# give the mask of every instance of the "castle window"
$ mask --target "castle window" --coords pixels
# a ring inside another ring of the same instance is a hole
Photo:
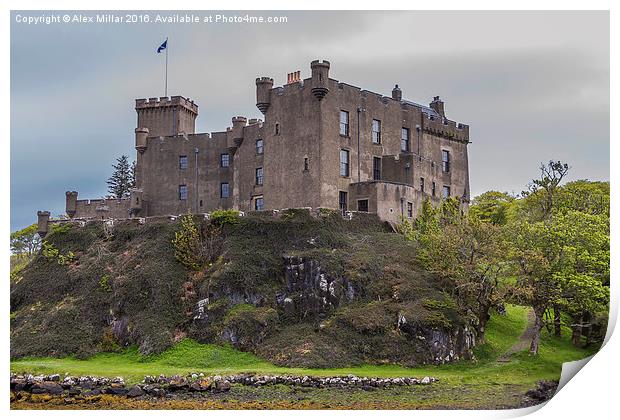
[[[304,169],[302,170],[307,171],[309,170],[309,159],[310,158],[306,157],[304,159]]]
[[[410,150],[410,132],[409,128],[407,128],[403,127],[401,131],[401,150],[407,152],[411,151]]]
[[[411,202],[407,202],[407,214],[409,218],[412,218],[413,216],[413,206]]]
[[[185,155],[181,155],[183,156],[179,156],[179,169],[183,170],[188,168],[188,157]]]
[[[340,112],[340,135],[345,136],[349,136],[349,112],[342,110]]]
[[[275,126],[275,135],[279,135],[280,133],[280,127],[279,123],[276,123]]]
[[[358,209],[356,209],[360,212],[368,212],[368,200],[366,199],[362,200],[358,200]]]
[[[349,152],[348,150],[342,149],[341,148],[340,155],[340,175],[344,177],[348,177],[350,173]]]
[[[179,195],[179,200],[187,200],[188,196],[188,192],[187,185],[179,185],[178,191]]]
[[[257,211],[262,211],[264,208],[264,198],[261,196],[255,198],[254,203],[255,204],[254,209]]]
[[[220,192],[221,199],[222,198],[229,198],[229,183],[221,183]]]
[[[449,198],[450,196],[450,186],[443,186],[443,198]]]
[[[264,150],[264,146],[263,141],[262,139],[257,139],[256,142],[256,154],[263,154]]]
[[[230,155],[227,153],[223,154],[221,154],[221,159],[220,163],[221,167],[225,168],[229,167],[230,161]]]
[[[442,168],[443,172],[450,172],[450,152],[447,150],[442,150]]]
[[[425,190],[425,181],[424,177],[420,177],[420,189],[423,193]]]
[[[339,208],[342,213],[346,212],[348,208],[348,196],[347,198],[348,193],[344,191],[340,191],[339,194]]]
[[[380,180],[381,178],[381,158],[379,157],[373,157],[373,180]]]
[[[381,142],[381,121],[379,120],[373,119],[372,122],[372,142],[376,144],[380,144]]]
[[[432,190],[431,192],[433,197],[436,196],[436,184],[433,180],[432,185]]]
[[[261,167],[255,169],[255,177],[256,185],[263,185],[263,168]]]

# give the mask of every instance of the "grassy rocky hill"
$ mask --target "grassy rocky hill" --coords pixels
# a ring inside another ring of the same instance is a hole
[[[469,317],[460,311],[440,280],[415,265],[416,248],[372,215],[357,215],[351,220],[343,220],[338,213],[322,211],[314,217],[308,210],[288,210],[273,218],[271,214],[251,213],[243,217],[193,218],[199,237],[200,265],[186,261],[172,242],[184,228],[180,220],[148,220],[146,224],[119,221],[112,227],[96,221],[83,226],[68,224],[55,227],[46,237],[41,251],[32,262],[11,279],[11,356],[87,357],[102,351],[119,351],[135,344],[143,355],[158,354],[187,337],[202,343],[229,344],[240,350],[249,351],[279,366],[324,368],[370,363],[395,363],[407,366],[444,363],[471,357],[475,339]]]

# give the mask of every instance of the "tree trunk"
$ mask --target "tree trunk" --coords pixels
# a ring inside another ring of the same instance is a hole
[[[560,317],[561,312],[560,309],[558,305],[554,305],[553,307],[554,315],[554,335],[557,337],[561,337],[561,315]]]
[[[583,320],[583,316],[575,316],[574,318],[573,316],[572,335],[571,340],[573,344],[574,345],[578,347],[580,346],[581,342],[582,328]]]
[[[486,325],[490,317],[489,313],[490,305],[485,306],[481,306],[478,317],[479,321],[477,331],[477,335],[476,340],[478,344],[485,344],[485,335]]]
[[[545,307],[537,307],[533,307],[535,316],[535,323],[534,323],[532,339],[530,347],[530,354],[537,355],[540,341],[540,333],[543,326],[543,318],[545,311]]]
[[[585,336],[586,340],[584,346],[587,347],[591,344],[592,330],[593,329],[592,324],[592,317],[590,313],[588,312],[584,312],[583,317],[583,323],[587,324],[585,325],[587,326],[582,327],[582,336]]]

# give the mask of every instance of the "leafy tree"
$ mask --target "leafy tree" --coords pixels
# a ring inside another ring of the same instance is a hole
[[[11,233],[10,238],[10,245],[12,253],[17,254],[23,254],[29,257],[33,256],[40,248],[41,244],[41,240],[37,232],[37,224],[33,224],[25,228]]]
[[[583,319],[607,309],[609,292],[606,286],[609,282],[609,221],[606,216],[570,211],[565,214],[557,213],[551,221],[540,221],[518,220],[509,226],[512,247],[510,256],[518,268],[518,277],[517,286],[514,290],[515,295],[531,305],[535,314],[535,333],[530,348],[531,353],[536,354],[538,347],[546,310],[552,307],[563,307],[573,318],[573,341],[577,344],[581,336]]]
[[[509,209],[516,199],[507,193],[495,191],[488,191],[474,198],[469,210],[471,215],[482,221],[492,223],[496,225],[505,225],[508,220]]]
[[[610,182],[596,182],[585,180],[579,180],[567,183],[559,188],[555,199],[556,203],[555,207],[558,212],[564,212],[572,210],[595,215],[605,215],[609,218],[610,210]]]
[[[112,165],[114,170],[112,175],[107,181],[109,193],[118,199],[128,197],[134,182],[134,178],[127,155],[123,155],[119,158],[117,158],[116,164]]]
[[[448,282],[460,306],[473,311],[477,319],[477,339],[482,344],[485,340],[485,329],[490,316],[490,309],[502,301],[499,281],[505,267],[506,244],[500,227],[487,222],[483,222],[474,217],[461,216],[437,229],[431,229],[421,235],[420,248],[418,252],[418,259],[426,269],[437,274]]]
[[[545,164],[541,164],[540,169],[540,178],[532,180],[529,186],[528,191],[523,193],[526,198],[525,202],[530,205],[531,213],[529,218],[536,220],[551,221],[554,210],[554,204],[561,181],[567,174],[569,170],[569,165],[561,162],[552,160]],[[560,307],[554,303],[553,307],[555,336],[561,336],[561,315]]]
[[[575,345],[579,345],[584,330],[584,326],[591,317],[602,312],[608,312],[609,292],[610,255],[609,240],[609,218],[604,215],[593,215],[576,211],[569,212],[555,216],[552,228],[558,241],[564,244],[562,259],[562,264],[554,274],[554,279],[560,286],[562,291],[559,304],[572,316],[572,340]]]
[[[540,220],[545,220],[552,217],[554,206],[554,202],[558,188],[562,180],[567,174],[569,170],[569,165],[558,161],[550,161],[546,164],[541,164],[540,169],[541,174],[540,178],[532,180],[528,187],[528,191],[523,191],[523,196],[528,198],[527,203],[531,204],[530,209],[538,207],[539,213],[536,217]],[[531,215],[535,215],[533,211]]]
[[[530,304],[534,312],[535,317],[534,334],[529,350],[533,354],[537,354],[540,340],[540,333],[543,326],[545,313],[549,307],[559,300],[561,292],[559,283],[553,275],[561,255],[562,247],[555,239],[548,224],[543,222],[532,222],[528,220],[518,220],[509,225],[508,229],[511,245],[510,257],[515,264],[518,272],[516,287],[513,288],[513,293],[517,298]]]
[[[428,270],[436,274],[447,284],[457,301],[464,310],[473,312],[477,320],[477,337],[479,342],[484,342],[485,327],[490,317],[490,309],[503,299],[499,288],[499,280],[505,266],[506,245],[500,227],[463,214],[457,200],[452,198],[443,201],[437,209],[428,200],[424,202],[420,212],[413,224],[405,219],[398,227],[398,231],[408,239],[418,242],[417,261]]]

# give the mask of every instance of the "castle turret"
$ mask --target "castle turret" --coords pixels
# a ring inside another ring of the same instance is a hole
[[[66,194],[66,213],[71,219],[75,216],[77,209],[77,204],[78,192],[76,191],[68,191],[64,194]]]
[[[435,96],[430,104],[429,103],[430,107],[443,117],[445,117],[444,104],[444,103],[440,98],[439,96]]]
[[[232,134],[231,138],[233,142],[232,144],[229,144],[229,147],[239,147],[243,140],[244,135],[243,130],[247,123],[247,118],[242,116],[232,117]]]
[[[402,90],[399,88],[398,84],[396,84],[392,91],[392,99],[393,99],[397,101],[401,101],[402,99]]]
[[[266,77],[261,77],[256,79],[256,105],[259,110],[265,115],[267,111],[271,104],[271,91],[274,82],[272,78]]]
[[[142,210],[143,206],[143,189],[130,189],[130,207],[131,215],[136,215]]]
[[[50,212],[48,211],[38,211],[37,214],[37,232],[41,238],[43,238],[47,235],[48,231],[48,225],[50,216]]]
[[[323,99],[329,90],[328,85],[329,77],[329,73],[330,63],[324,59],[321,63],[318,59],[311,62],[311,72],[312,74],[311,79],[312,93],[319,101]]]
[[[149,129],[145,127],[139,127],[135,129],[135,148],[141,155],[145,152],[147,148],[147,138],[149,134]]]
[[[181,96],[173,96],[171,97],[152,98],[146,99],[136,99],[137,127],[146,128],[150,136],[166,136],[175,135],[180,133],[191,134],[195,134],[195,121],[198,114],[198,106],[192,101]]]

